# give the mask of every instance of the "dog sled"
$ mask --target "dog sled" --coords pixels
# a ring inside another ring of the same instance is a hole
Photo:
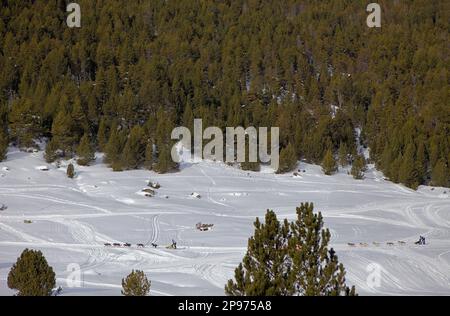
[[[196,224],[196,229],[203,232],[211,230],[213,228],[214,224],[204,224],[200,222]]]

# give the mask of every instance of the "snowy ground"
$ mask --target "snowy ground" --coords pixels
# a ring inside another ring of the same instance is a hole
[[[269,172],[251,173],[213,163],[186,165],[180,173],[158,175],[144,170],[114,173],[100,163],[87,168],[76,166],[77,177],[71,181],[65,175],[65,163],[59,170],[55,165],[47,165],[42,158],[42,153],[23,153],[13,149],[8,156],[8,160],[0,164],[0,204],[6,204],[8,209],[0,212],[0,295],[12,295],[6,284],[7,273],[24,248],[41,249],[56,273],[58,285],[62,286],[64,295],[120,295],[121,279],[133,269],[144,270],[152,281],[151,294],[156,295],[223,295],[223,287],[244,255],[248,237],[252,234],[255,217],[264,215],[266,209],[273,209],[282,217],[294,218],[295,207],[304,201],[312,201],[325,217],[326,225],[332,231],[332,243],[346,267],[349,283],[354,284],[360,294],[377,295],[434,294],[450,296],[450,190],[442,188],[421,187],[417,192],[383,180],[382,175],[371,168],[365,181],[355,181],[344,172],[331,177],[324,176],[318,167],[300,163],[300,168],[307,170],[298,177],[288,175],[275,175]],[[74,262],[82,268],[81,288],[69,288],[66,281],[73,278],[67,267]],[[158,181],[162,187],[152,199],[140,193],[149,180]],[[367,281],[375,263],[382,268],[380,287],[370,287]],[[204,233],[195,229],[196,222],[216,224],[212,230]],[[103,243],[133,243],[131,248],[106,248]],[[420,235],[426,236],[429,246],[413,245]],[[180,250],[169,250],[164,247],[176,239]],[[138,242],[147,245],[144,249],[136,248]],[[159,249],[152,249],[151,243],[160,244]],[[200,194],[201,198],[189,196],[194,192]],[[49,171],[41,170],[46,165]],[[25,220],[33,221],[26,225]]]

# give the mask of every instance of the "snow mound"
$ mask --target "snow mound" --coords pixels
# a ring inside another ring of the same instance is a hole
[[[38,166],[34,168],[37,170],[40,171],[49,171],[49,167],[47,166]]]

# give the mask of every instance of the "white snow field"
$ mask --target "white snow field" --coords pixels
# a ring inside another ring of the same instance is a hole
[[[382,175],[371,167],[364,182],[353,180],[345,171],[330,177],[323,175],[319,167],[300,163],[300,169],[307,171],[296,176],[292,174],[276,175],[267,170],[257,173],[250,173],[217,163],[184,164],[180,173],[161,175],[143,170],[114,173],[99,161],[91,167],[76,167],[77,177],[72,180],[65,176],[67,161],[60,168],[44,163],[42,152],[26,153],[11,148],[7,161],[0,163],[0,205],[5,204],[8,208],[0,212],[0,295],[12,295],[6,284],[8,272],[24,248],[40,249],[56,272],[58,285],[63,288],[62,295],[120,295],[121,279],[135,269],[144,270],[152,282],[151,295],[223,295],[225,282],[233,276],[234,270],[244,255],[248,238],[253,234],[253,222],[256,217],[263,217],[267,209],[274,209],[281,218],[295,219],[295,206],[305,201],[315,202],[316,210],[324,213],[325,225],[332,231],[332,244],[346,268],[348,283],[355,285],[360,295],[450,295],[450,190],[442,188],[421,187],[417,192],[384,180]],[[142,190],[147,187],[148,181],[157,181],[161,186],[154,197],[146,197]],[[68,287],[77,276],[72,271],[74,264],[82,268],[80,287]],[[203,232],[195,229],[198,222],[215,225],[211,230]],[[105,243],[131,243],[132,247],[104,247]],[[424,246],[414,245],[420,234],[425,236],[428,244]],[[381,279],[374,278],[374,267],[381,267]],[[179,249],[167,249],[174,238]],[[160,245],[156,249],[151,247],[152,242]],[[138,243],[144,244],[146,248],[137,248]]]

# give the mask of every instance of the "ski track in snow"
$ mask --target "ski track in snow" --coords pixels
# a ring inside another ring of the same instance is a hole
[[[36,170],[36,166],[45,165],[41,153],[32,155],[10,150],[7,162],[0,163],[0,170],[6,170],[0,179],[0,203],[8,204],[8,209],[0,213],[0,280],[6,280],[10,267],[24,248],[41,249],[55,270],[58,284],[66,295],[120,295],[120,281],[133,269],[143,270],[152,281],[151,294],[156,295],[223,295],[223,287],[244,255],[248,238],[253,232],[253,221],[257,216],[262,218],[267,209],[274,209],[281,218],[295,219],[295,209],[301,202],[312,201],[323,214],[332,236],[332,244],[346,267],[348,282],[356,286],[359,293],[369,295],[412,295],[425,294],[450,295],[450,198],[445,198],[448,189],[421,187],[417,192],[385,180],[377,170],[369,169],[366,180],[357,182],[343,172],[332,177],[321,175],[320,167],[300,164],[306,171],[301,178],[294,178],[291,174],[281,175],[247,172],[212,162],[185,165],[179,173],[160,175],[143,170],[114,173],[99,162],[88,168],[76,166],[77,177],[72,180],[65,178],[65,168],[58,169],[50,164],[47,172]],[[67,288],[68,273],[67,266],[72,263],[79,264],[82,274],[82,286],[78,288]],[[137,195],[148,180],[157,181],[163,185],[152,199]],[[371,287],[367,281],[370,273],[366,268],[375,263],[382,267],[380,287]],[[211,231],[199,232],[194,227],[199,222],[215,224]],[[105,247],[103,243],[120,243],[131,242],[132,247]],[[414,245],[419,235],[426,236],[428,246]],[[12,295],[5,282],[0,282],[0,294]],[[180,249],[170,251],[167,247],[174,238]],[[195,191],[202,197],[196,200],[188,196]],[[146,248],[137,248],[138,243],[144,244]],[[152,243],[159,244],[155,250]]]

